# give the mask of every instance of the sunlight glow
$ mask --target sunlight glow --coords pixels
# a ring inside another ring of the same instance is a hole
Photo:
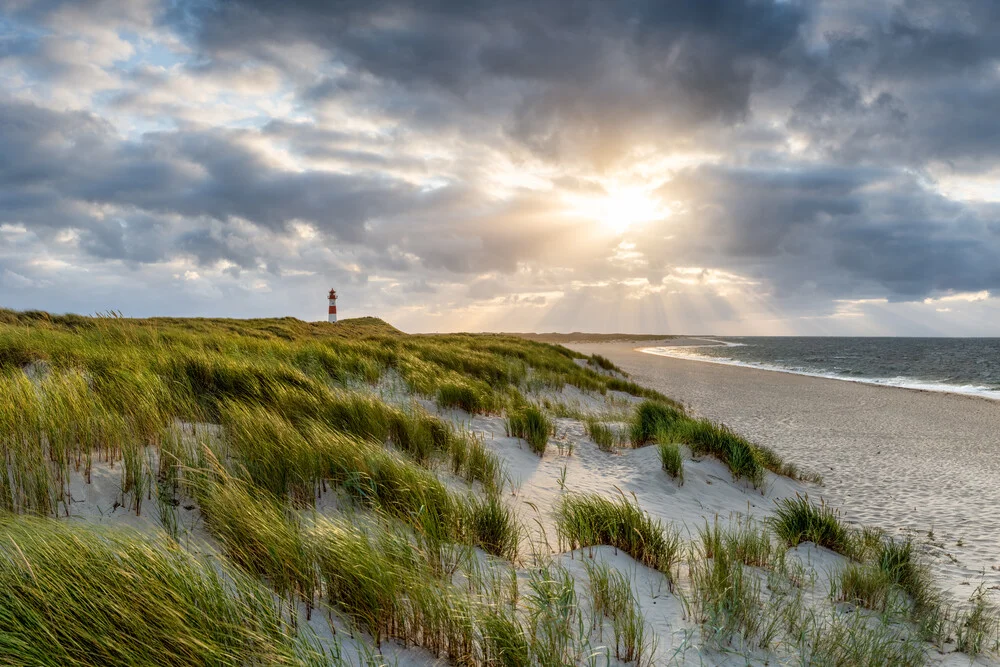
[[[621,235],[636,225],[670,217],[670,210],[643,188],[632,186],[608,188],[603,196],[574,198],[570,203],[572,208],[568,213],[594,220],[606,231],[616,235]]]

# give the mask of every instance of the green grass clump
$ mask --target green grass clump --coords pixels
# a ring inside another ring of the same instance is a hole
[[[438,387],[436,399],[439,407],[444,408],[457,408],[472,414],[486,414],[496,412],[498,408],[498,400],[489,388],[478,386],[472,383],[447,382],[442,384]]]
[[[821,501],[819,506],[810,502],[808,496],[797,496],[793,498],[786,498],[776,501],[777,507],[771,520],[771,524],[776,534],[789,546],[796,546],[802,542],[809,541],[842,554],[851,555],[851,538],[848,530],[841,521],[837,512]]]
[[[166,664],[175,665],[286,665],[319,664],[319,656],[298,642],[280,614],[271,592],[233,570],[195,559],[166,541],[146,539],[131,531],[102,529],[42,519],[0,518],[0,664],[61,666]]]
[[[592,354],[588,359],[588,364],[609,372],[621,372],[619,368],[609,359],[599,354]]]
[[[546,667],[561,667],[565,665],[580,664],[582,658],[577,630],[580,622],[578,597],[573,576],[561,565],[548,563],[530,572],[525,599],[528,621],[528,633],[532,660],[531,664]]]
[[[451,438],[448,454],[451,470],[456,475],[462,476],[469,482],[479,481],[488,492],[497,491],[504,487],[507,476],[504,465],[498,455],[487,448],[481,440],[475,437],[456,435]]]
[[[711,526],[707,524],[699,531],[701,551],[697,555],[693,554],[690,571],[694,594],[694,608],[697,617],[702,624],[706,635],[714,645],[727,646],[737,638],[748,645],[766,649],[770,647],[778,634],[780,622],[779,608],[775,605],[766,605],[762,596],[761,584],[762,578],[745,570],[746,566],[771,570],[772,574],[784,572],[784,551],[775,544],[766,526],[747,518],[724,527],[717,517]],[[793,610],[795,606],[786,606],[785,611]]]
[[[482,616],[480,623],[483,639],[483,657],[486,664],[501,667],[528,667],[532,666],[531,647],[523,626],[515,611],[505,606],[498,605],[492,607]]]
[[[849,563],[834,575],[831,584],[831,597],[836,600],[846,602],[877,611],[885,611],[892,599],[893,583],[887,572],[874,564]]]
[[[749,519],[739,521],[734,525],[723,527],[717,517],[711,526],[707,524],[699,531],[704,558],[720,558],[746,565],[761,568],[770,568],[775,565],[781,553],[773,541],[771,534],[764,525]]]
[[[303,504],[309,504],[314,500],[316,483],[320,475],[313,449],[301,434],[291,423],[267,409],[236,402],[224,402],[220,410],[229,452],[257,488],[269,492],[274,499],[282,499],[289,495]]]
[[[307,533],[305,538],[316,561],[325,600],[348,617],[356,627],[369,634],[378,647],[384,639],[390,638],[423,647],[435,654],[457,661],[473,654],[474,632],[474,613],[467,598],[439,577],[438,573],[405,535],[376,525],[364,531],[347,522],[320,520]]]
[[[682,409],[676,406],[653,400],[645,400],[637,407],[632,419],[629,430],[631,442],[634,447],[644,446],[655,439],[658,433],[668,430],[677,422],[686,419]]]
[[[545,451],[548,440],[554,429],[553,424],[539,408],[533,405],[528,405],[508,411],[506,419],[506,431],[508,436],[524,439],[529,445],[532,451],[541,456]]]
[[[759,579],[746,573],[742,563],[733,558],[728,550],[718,550],[711,559],[692,561],[690,572],[694,595],[693,599],[695,616],[710,642],[718,646],[726,646],[736,637],[766,649],[773,638],[773,628],[765,616]]]
[[[672,478],[676,480],[682,485],[684,480],[683,469],[683,460],[678,444],[661,442],[658,446],[662,469]]]
[[[594,622],[599,628],[603,637],[604,618],[610,622],[613,634],[616,659],[625,662],[634,662],[638,665],[650,664],[651,655],[655,649],[656,639],[649,636],[649,630],[630,581],[624,574],[605,563],[597,564],[591,561],[584,562],[588,577]]]
[[[617,450],[618,440],[616,432],[607,424],[594,417],[587,417],[585,423],[587,434],[591,438],[601,451],[612,453]]]
[[[280,596],[290,598],[297,598],[311,605],[317,589],[312,562],[297,523],[274,497],[255,495],[245,483],[219,473],[221,479],[204,481],[196,494],[210,532],[218,538],[228,559],[252,575],[268,582]]]
[[[454,540],[460,531],[462,514],[460,502],[431,471],[421,467],[401,454],[371,443],[344,436],[319,424],[311,424],[304,431],[305,437],[313,449],[326,480],[343,490],[347,496],[363,507],[387,514],[408,523],[440,541]]]
[[[763,484],[766,469],[757,448],[745,439],[724,426],[705,419],[680,418],[654,432],[653,436],[664,442],[682,443],[688,445],[694,455],[708,455],[718,459],[727,465],[735,478],[745,478],[758,487]]]
[[[470,542],[480,547],[488,553],[512,561],[516,560],[522,532],[521,526],[513,512],[500,498],[498,494],[490,493],[484,499],[470,498],[466,504],[466,524]]]
[[[43,439],[39,427],[41,407],[32,383],[24,374],[0,375],[0,461],[7,463],[0,476],[0,508],[7,511],[45,515],[53,512],[53,486]]]
[[[911,539],[899,540],[883,538],[873,558],[874,565],[887,577],[892,584],[904,592],[912,603],[912,614],[918,624],[927,629],[941,626],[944,613],[939,593],[933,586],[930,574],[925,564],[918,560]],[[927,632],[928,638],[938,633]]]
[[[680,550],[680,536],[674,527],[666,527],[640,508],[637,502],[630,502],[623,494],[618,500],[611,500],[597,494],[564,496],[556,509],[557,528],[561,542],[570,549],[599,545],[609,545],[624,551],[643,564],[661,571],[671,578],[673,565],[678,561]]]

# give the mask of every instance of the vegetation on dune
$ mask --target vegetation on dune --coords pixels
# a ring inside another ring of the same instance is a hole
[[[772,568],[784,552],[774,542],[771,533],[764,524],[748,519],[740,521],[724,529],[717,516],[712,525],[706,524],[699,532],[702,554],[706,558],[714,559],[718,558],[748,566],[762,568]]]
[[[816,475],[802,475],[794,465],[785,462],[776,452],[764,446],[753,443],[725,426],[706,419],[698,419],[688,416],[681,405],[675,402],[649,398],[638,405],[629,423],[629,438],[633,447],[641,447],[653,442],[660,444],[661,456],[667,456],[668,460],[664,461],[664,469],[674,477],[679,476],[670,471],[679,470],[679,454],[675,455],[671,445],[684,444],[689,446],[693,454],[711,456],[725,463],[736,479],[747,479],[756,487],[762,486],[765,480],[765,470],[794,478],[802,478],[818,482],[822,480]]]
[[[775,513],[769,522],[778,537],[789,547],[808,541],[826,547],[852,559],[832,576],[830,596],[836,601],[848,603],[886,614],[891,613],[908,620],[920,638],[940,646],[953,641],[961,651],[974,656],[985,649],[986,636],[996,642],[1000,636],[1000,621],[977,590],[964,608],[953,609],[934,586],[926,566],[918,557],[912,541],[893,539],[880,530],[847,526],[833,509],[821,502],[817,504],[804,497],[779,499]],[[868,629],[855,637],[865,651],[873,651],[880,656],[886,650],[886,664],[900,664],[889,650],[900,637]],[[832,652],[837,648],[829,644],[829,635],[817,635],[814,639],[816,645]],[[835,623],[822,631],[835,634],[845,630]],[[917,651],[910,637],[906,641],[905,651]]]
[[[620,444],[618,435],[613,428],[595,417],[591,416],[585,420],[585,426],[588,435],[601,451],[609,452],[609,453],[617,451],[617,446]]]
[[[678,421],[684,419],[684,411],[677,406],[657,401],[648,400],[641,403],[636,409],[630,424],[630,437],[633,447],[641,447],[655,440],[658,434],[668,430]]]
[[[421,406],[434,404],[444,416],[501,415],[508,432],[542,455],[554,430],[552,415],[579,419],[600,450],[656,443],[664,471],[683,482],[682,444],[723,461],[736,476],[761,485],[765,470],[798,476],[777,454],[717,424],[690,417],[679,403],[632,382],[607,358],[510,336],[469,334],[409,336],[374,318],[312,324],[289,318],[260,320],[86,317],[0,310],[0,485],[0,664],[179,664],[183,665],[342,664],[340,656],[323,654],[300,624],[320,607],[375,648],[387,639],[422,647],[438,658],[460,665],[569,665],[604,658],[646,666],[654,661],[655,641],[628,573],[585,559],[589,599],[583,601],[571,571],[541,550],[504,493],[508,472],[487,441]],[[995,634],[994,617],[982,594],[962,610],[947,609],[910,543],[848,526],[828,507],[799,498],[780,501],[769,523],[706,524],[690,566],[690,612],[717,644],[770,649],[780,628],[806,660],[816,664],[903,664],[921,654],[914,635],[977,654]],[[564,493],[552,511],[562,549],[608,545],[665,574],[649,573],[672,587],[684,550],[678,530],[645,512],[634,498]],[[833,549],[853,560],[832,578],[832,602],[910,621],[904,624],[861,624],[836,613],[822,619],[801,609],[801,578],[785,561],[786,548],[806,540]],[[154,538],[53,520],[72,511],[71,479],[90,481],[93,472],[120,475],[116,504],[141,515],[154,506],[164,533]],[[210,562],[184,552],[178,526],[179,504],[196,512],[219,556]],[[550,395],[568,386],[606,396],[614,410],[599,417],[566,406]]]
[[[651,664],[652,656],[657,642],[648,627],[634,592],[632,583],[625,574],[611,567],[606,563],[597,563],[586,560],[585,567],[588,577],[594,621],[603,635],[605,621],[611,625],[616,659],[625,662],[634,662],[639,665]]]
[[[772,521],[772,525],[777,535],[789,546],[796,546],[801,543],[808,541],[846,555],[851,555],[851,543],[849,531],[840,518],[837,512],[821,501],[818,505],[811,502],[807,496],[797,496],[793,498],[785,498],[778,500]]]
[[[620,369],[610,360],[608,358],[598,354],[592,354],[587,360],[588,364],[609,372],[615,372],[624,375],[624,372]]]
[[[680,535],[673,526],[665,526],[640,508],[637,501],[632,503],[624,495],[614,500],[596,494],[584,495],[571,494],[564,497],[556,509],[557,528],[561,542],[570,549],[600,545],[610,545],[627,553],[639,562],[659,570],[671,578],[673,567],[680,557]]]
[[[694,455],[708,455],[718,459],[727,465],[735,478],[747,479],[755,486],[761,486],[764,482],[766,467],[759,449],[748,441],[723,425],[717,424],[705,419],[680,419],[658,432],[656,437],[663,442],[683,443],[689,446]]]
[[[661,462],[661,466],[668,475],[682,485],[684,481],[683,468],[683,459],[678,445],[674,443],[659,443],[658,448]]]
[[[42,665],[125,665],[148,664],[194,665],[282,665],[323,664],[322,656],[292,637],[269,591],[239,573],[196,559],[163,540],[149,540],[129,531],[114,531],[41,519],[6,517],[0,523],[0,663]]]
[[[554,426],[544,413],[535,405],[526,405],[509,410],[506,419],[506,435],[523,439],[527,442],[532,451],[540,456],[544,454],[549,437],[553,432]]]

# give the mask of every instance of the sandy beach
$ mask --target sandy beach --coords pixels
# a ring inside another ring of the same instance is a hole
[[[940,584],[958,599],[965,599],[983,582],[995,601],[1000,585],[1000,461],[1000,403],[981,398],[869,385],[659,356],[637,351],[648,343],[622,343],[568,344],[579,352],[603,354],[631,374],[634,380],[684,402],[696,414],[721,421],[747,436],[773,447],[789,460],[823,474],[824,484],[813,492],[839,508],[850,521],[913,534],[927,554]]]

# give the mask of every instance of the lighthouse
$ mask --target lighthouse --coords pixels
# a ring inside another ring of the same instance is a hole
[[[329,303],[328,320],[331,323],[337,323],[337,310],[336,303],[337,295],[335,289],[330,289],[328,296]]]

